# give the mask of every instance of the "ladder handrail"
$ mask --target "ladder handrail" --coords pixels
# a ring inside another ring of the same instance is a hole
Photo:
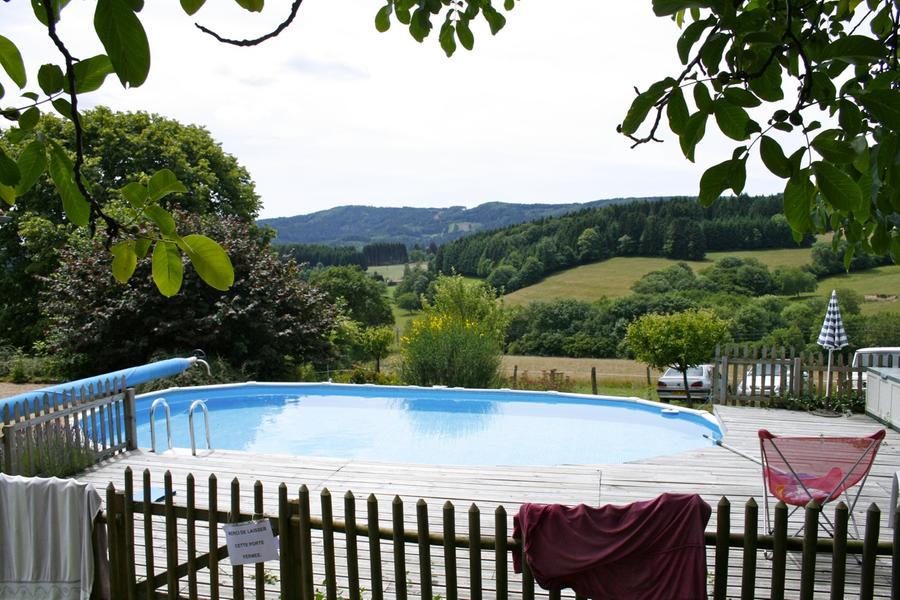
[[[162,405],[165,410],[165,416],[168,450],[173,448],[171,425],[171,417],[170,408],[165,398],[160,397],[154,400],[150,408],[150,421],[151,443],[151,452],[156,452],[155,445],[156,436],[155,435],[155,421],[154,416],[157,406]]]
[[[211,444],[208,409],[205,402],[200,399],[196,399],[191,405],[189,409],[189,426],[192,455],[196,456],[195,433],[194,428],[193,417],[195,408],[199,406],[202,409],[204,416],[205,429],[207,448],[211,450]]]

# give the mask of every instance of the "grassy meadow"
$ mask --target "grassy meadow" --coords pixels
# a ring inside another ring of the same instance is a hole
[[[900,293],[900,266],[893,265],[879,267],[866,271],[832,276],[820,281],[816,293],[823,296],[830,296],[832,289],[843,288],[851,289],[868,298],[862,305],[862,314],[881,314],[900,311],[900,302],[896,299]],[[881,296],[876,301],[873,296]]]

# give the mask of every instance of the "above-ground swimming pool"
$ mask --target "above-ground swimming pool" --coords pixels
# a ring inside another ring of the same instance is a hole
[[[139,446],[150,447],[150,406],[156,398],[164,398],[170,407],[173,446],[190,448],[188,412],[193,401],[201,399],[208,406],[212,448],[265,453],[431,464],[507,465],[614,464],[705,447],[722,438],[721,426],[711,414],[635,399],[542,392],[324,384],[243,384],[170,389],[138,396],[136,405]],[[157,451],[166,449],[165,410],[161,406],[155,411]],[[193,412],[197,450],[205,449],[203,410]]]

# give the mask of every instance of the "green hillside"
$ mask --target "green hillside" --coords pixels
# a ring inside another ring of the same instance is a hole
[[[560,298],[570,298],[586,301],[593,301],[605,296],[613,298],[631,294],[631,285],[649,272],[663,269],[677,262],[669,259],[648,257],[616,257],[609,260],[577,267],[553,275],[536,284],[504,296],[504,301],[510,305],[520,305],[535,301],[544,301]],[[866,271],[826,278],[819,283],[817,294],[828,295],[833,288],[850,288],[865,296],[885,295],[886,299],[866,301],[863,305],[863,314],[875,314],[900,311],[896,297],[900,288],[900,266],[886,266]],[[752,257],[771,268],[782,266],[801,266],[810,262],[810,248],[708,253],[706,261],[687,261],[696,272],[704,269],[725,256]]]

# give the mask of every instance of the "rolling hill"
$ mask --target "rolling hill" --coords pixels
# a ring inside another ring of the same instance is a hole
[[[470,209],[460,206],[441,208],[342,206],[305,215],[260,220],[258,224],[271,227],[277,231],[276,243],[300,243],[360,246],[376,242],[401,242],[411,246],[417,244],[424,247],[433,242],[439,245],[473,232],[488,230],[569,213],[587,208],[626,203],[639,199],[633,198],[616,198],[583,203],[557,204],[519,204],[495,202],[486,203]]]

